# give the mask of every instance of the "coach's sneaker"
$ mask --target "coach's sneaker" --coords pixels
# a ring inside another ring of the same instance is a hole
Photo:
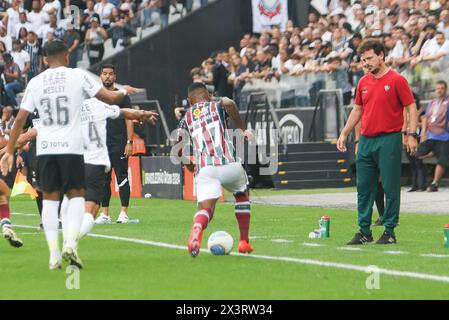
[[[433,182],[428,188],[427,191],[430,192],[438,192],[439,185],[438,184]]]
[[[116,223],[121,224],[125,224],[129,222],[129,218],[127,214],[128,213],[122,212],[119,215],[118,220],[117,218]]]
[[[198,223],[197,223],[193,225],[189,239],[188,244],[188,251],[190,255],[194,258],[199,255],[203,233],[203,231],[202,226]]]
[[[109,224],[111,223],[111,219],[110,216],[104,215],[104,213],[101,213],[99,217],[95,220],[95,224]]]
[[[245,240],[241,240],[240,242],[239,240],[238,249],[239,253],[251,253],[253,251],[253,247],[249,244],[249,242]]]
[[[2,230],[4,238],[9,242],[11,246],[18,248],[23,246],[23,243],[21,239],[17,237],[16,233],[10,228],[8,227],[3,227],[3,230]]]
[[[366,236],[360,232],[357,232],[354,237],[351,241],[346,244],[349,245],[361,245],[368,244],[373,242],[373,238],[372,235]]]
[[[376,242],[376,244],[396,244],[397,242],[396,237],[388,232],[386,230],[381,237]]]
[[[81,260],[78,255],[77,250],[76,248],[68,247],[64,247],[62,253],[62,257],[65,261],[69,262],[70,265],[78,267],[80,269],[84,268],[83,267],[83,264]]]

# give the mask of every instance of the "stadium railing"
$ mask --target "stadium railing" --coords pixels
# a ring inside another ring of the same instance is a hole
[[[299,76],[282,75],[279,81],[275,79],[268,81],[261,79],[252,79],[245,84],[238,99],[239,106],[241,110],[246,110],[249,94],[256,92],[265,92],[271,104],[276,108],[306,107],[315,105],[316,99],[320,90],[327,90],[336,89],[336,83],[331,74],[323,72],[316,73],[309,73]]]
[[[248,102],[248,98],[251,93],[258,92],[262,92],[266,93],[270,102],[276,108],[307,107],[314,106],[320,90],[330,90],[337,89],[337,84],[333,75],[326,72],[318,72],[316,73],[306,73],[300,76],[282,75],[279,81],[274,78],[268,81],[261,79],[252,79],[247,81],[237,99],[241,110],[245,110]],[[449,68],[449,56],[448,56],[433,62],[423,62],[418,64],[412,68],[408,65],[398,71],[407,78],[414,92],[418,94],[422,100],[428,100],[433,98],[434,88],[437,81],[442,80],[449,81],[449,75],[446,73]]]

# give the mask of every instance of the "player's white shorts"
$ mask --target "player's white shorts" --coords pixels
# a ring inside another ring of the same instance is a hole
[[[221,195],[221,188],[222,186],[227,190],[233,193],[244,192],[247,188],[248,181],[246,173],[243,168],[240,162],[236,162],[227,165],[219,166],[207,166],[202,168],[195,179],[196,185],[197,201],[200,202],[210,199],[218,199]]]

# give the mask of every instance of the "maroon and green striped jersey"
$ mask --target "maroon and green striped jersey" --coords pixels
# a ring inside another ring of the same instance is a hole
[[[231,137],[230,139],[226,121],[226,113],[220,101],[200,102],[189,109],[180,123],[178,131],[178,141],[186,139],[186,133],[192,141],[196,167],[198,173],[201,168],[207,166],[220,166],[236,162],[235,151]]]

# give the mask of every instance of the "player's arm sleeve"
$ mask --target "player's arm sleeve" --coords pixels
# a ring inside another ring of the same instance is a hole
[[[398,76],[397,84],[396,88],[399,99],[404,107],[415,103],[415,99],[414,99],[412,91],[406,79],[402,76],[400,76],[399,78]]]
[[[104,104],[104,106],[106,118],[115,119],[119,118],[121,113],[119,106],[113,105]]]
[[[83,90],[86,94],[88,96],[91,98],[96,96],[96,95],[100,90],[102,88],[101,84],[96,81],[86,72],[78,69],[78,73],[79,72],[82,79],[81,81]]]
[[[32,91],[33,93],[33,82],[30,82],[27,87],[24,94],[23,99],[22,99],[20,108],[23,109],[28,112],[31,113],[36,109],[36,106],[34,105],[33,96]]]
[[[189,139],[190,136],[187,128],[187,124],[185,118],[183,118],[180,122],[177,131],[177,136],[176,140],[178,143],[185,140]]]
[[[361,89],[360,82],[356,89],[356,91],[354,103],[355,105],[359,105],[362,106],[363,104],[361,93],[360,87]]]

